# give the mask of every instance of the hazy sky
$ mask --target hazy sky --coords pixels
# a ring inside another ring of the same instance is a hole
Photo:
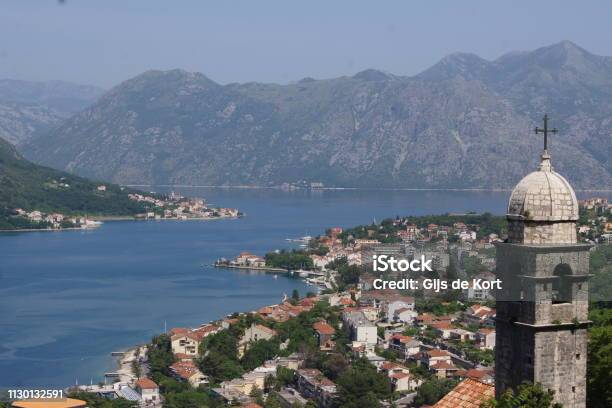
[[[612,1],[451,1],[269,0],[220,1],[154,0],[66,0],[62,5],[56,0],[3,0],[0,6],[0,78],[38,80],[59,79],[108,87],[148,69],[180,68],[201,72],[220,83],[254,81],[287,83],[305,77],[326,78],[352,74],[367,68],[376,68],[400,75],[416,74],[453,51],[472,52],[490,60],[510,51],[531,49],[568,39],[596,54],[612,55]]]

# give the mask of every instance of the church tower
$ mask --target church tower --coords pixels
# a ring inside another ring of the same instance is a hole
[[[579,217],[578,203],[573,189],[565,179],[553,170],[547,148],[548,125],[546,115],[544,130],[536,128],[536,133],[545,133],[545,147],[539,168],[522,179],[514,189],[510,197],[507,215],[508,225],[508,241],[497,245],[497,275],[502,281],[502,289],[497,293],[496,350],[495,389],[497,398],[508,388],[516,389],[524,381],[542,384],[543,388],[553,390],[555,394],[554,399],[566,408],[586,407],[586,372],[588,312],[589,245],[577,243],[576,223]]]

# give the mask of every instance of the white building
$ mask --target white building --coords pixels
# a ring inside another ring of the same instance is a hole
[[[153,381],[147,378],[142,378],[136,381],[135,387],[140,396],[142,401],[147,402],[155,402],[160,400],[159,392],[159,388],[157,384]]]
[[[367,348],[377,344],[377,327],[367,319],[363,312],[357,311],[352,311],[350,312],[343,312],[343,318],[344,322],[349,327],[351,334],[351,340],[356,342],[363,343]]]

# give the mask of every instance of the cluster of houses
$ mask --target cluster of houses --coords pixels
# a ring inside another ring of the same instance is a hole
[[[580,209],[586,211],[587,218],[586,223],[578,226],[578,232],[581,238],[592,243],[608,243],[612,242],[612,224],[610,217],[612,214],[612,205],[607,198],[600,198],[597,197],[579,201]]]
[[[410,406],[415,392],[424,381],[409,368],[412,362],[439,378],[463,379],[462,385],[471,384],[475,387],[485,384],[491,388],[494,380],[492,368],[469,360],[454,347],[458,343],[470,343],[476,348],[492,350],[495,344],[494,309],[476,303],[464,311],[442,316],[417,311],[414,298],[389,290],[355,290],[326,294],[291,302],[284,300],[278,304],[266,306],[252,312],[267,322],[284,322],[312,309],[318,301],[324,300],[342,311],[340,327],[348,333],[353,356],[366,358],[380,373],[388,377],[393,390],[403,395],[394,406]],[[222,382],[210,390],[229,404],[253,408],[258,407],[251,396],[254,389],[264,390],[268,376],[275,377],[280,366],[295,372],[293,385],[284,386],[274,392],[282,407],[303,406],[311,399],[320,408],[331,407],[338,393],[337,385],[317,369],[305,365],[305,357],[298,352],[285,357],[277,356],[239,377]],[[228,318],[194,328],[172,328],[167,332],[176,362],[169,367],[175,379],[195,387],[211,384],[208,377],[202,373],[196,362],[202,342],[208,337],[237,323],[239,318]],[[131,389],[135,394],[132,399],[144,406],[161,407],[159,388],[151,379],[141,378],[123,389],[123,397]],[[319,351],[328,354],[336,353],[337,328],[323,318],[311,324]],[[279,334],[264,323],[252,323],[244,332],[238,342],[238,355],[242,356],[255,341],[272,339]],[[392,351],[396,357],[392,361],[384,357],[384,350]],[[428,339],[424,332],[435,333],[434,340]],[[287,348],[287,341],[280,345],[281,350]]]
[[[427,313],[417,313],[413,299],[391,291],[375,290],[357,293],[357,305],[345,306],[342,315],[343,323],[349,330],[353,354],[366,358],[380,370],[388,375],[395,391],[410,392],[416,389],[421,383],[418,377],[412,375],[407,367],[408,361],[425,368],[438,378],[472,378],[489,383],[493,382],[492,368],[484,366],[476,361],[470,361],[456,348],[456,343],[470,343],[475,349],[492,350],[495,344],[495,332],[494,328],[495,309],[479,304],[468,307],[465,311],[451,315],[438,316]],[[390,362],[381,357],[377,351],[381,349],[393,351],[400,361]],[[427,331],[433,332],[435,341],[428,341],[423,334]],[[405,335],[407,329],[420,334],[414,335]],[[384,331],[384,336],[379,335],[381,327]],[[474,332],[465,328],[477,328]]]
[[[266,264],[265,258],[248,252],[242,252],[233,259],[229,261],[222,260],[221,263],[225,263],[229,266],[248,268],[265,268]]]
[[[71,217],[60,213],[46,213],[36,210],[31,211],[29,212],[20,208],[16,208],[12,211],[15,216],[22,217],[33,223],[43,223],[52,229],[69,228],[95,228],[102,224],[98,221],[91,220],[86,217],[75,216]]]
[[[237,209],[229,208],[215,208],[207,206],[205,200],[198,198],[186,198],[173,192],[165,199],[137,193],[128,194],[128,198],[134,201],[146,203],[157,208],[157,210],[137,215],[137,218],[154,219],[202,219],[213,218],[236,217],[242,215]]]
[[[449,249],[457,249],[459,255],[467,253],[471,256],[483,257],[488,266],[492,269],[494,268],[494,258],[490,256],[484,256],[478,253],[479,250],[493,248],[493,243],[501,241],[497,234],[491,234],[484,238],[478,240],[476,231],[470,230],[467,225],[461,222],[457,222],[452,226],[439,226],[435,224],[430,224],[426,227],[420,228],[414,224],[408,224],[404,226],[397,232],[397,236],[402,241],[395,243],[382,243],[378,239],[349,237],[348,243],[344,243],[339,237],[343,230],[338,227],[330,228],[327,234],[317,238],[319,244],[330,249],[325,255],[310,254],[315,268],[325,271],[330,263],[341,258],[346,258],[349,265],[367,265],[371,263],[374,255],[387,255],[410,260],[417,259],[422,256],[433,261],[433,266],[435,270],[443,272],[449,267],[450,261]],[[448,235],[456,235],[457,243],[449,246]]]

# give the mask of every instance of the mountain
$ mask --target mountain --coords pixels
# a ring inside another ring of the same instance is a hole
[[[178,70],[146,72],[113,88],[92,105],[44,135],[37,136],[21,147],[29,159],[85,176],[129,184],[254,185],[278,185],[285,182],[319,181],[328,186],[354,187],[509,188],[529,170],[535,168],[542,145],[541,137],[532,133],[546,111],[560,131],[550,139],[554,167],[579,188],[612,188],[612,121],[608,120],[612,101],[612,66],[610,57],[596,56],[567,41],[533,51],[507,54],[491,62],[470,54],[452,54],[418,76],[404,77],[370,69],[349,77],[319,80],[309,78],[287,85],[252,83],[220,85],[201,74]]]
[[[128,193],[133,191],[114,185],[105,183],[106,191],[98,191],[97,187],[101,184],[56,170],[40,166],[27,161],[15,150],[14,146],[0,138],[0,230],[11,226],[11,222],[7,223],[8,216],[13,209],[20,208],[30,211],[36,210],[48,212],[58,212],[66,214],[83,213],[99,215],[129,215],[143,212],[142,205],[128,198]]]
[[[38,82],[4,79],[0,81],[0,137],[14,144],[20,144],[37,135],[42,135],[68,117],[93,103],[104,92],[100,88],[84,85],[79,85],[61,81]]]

